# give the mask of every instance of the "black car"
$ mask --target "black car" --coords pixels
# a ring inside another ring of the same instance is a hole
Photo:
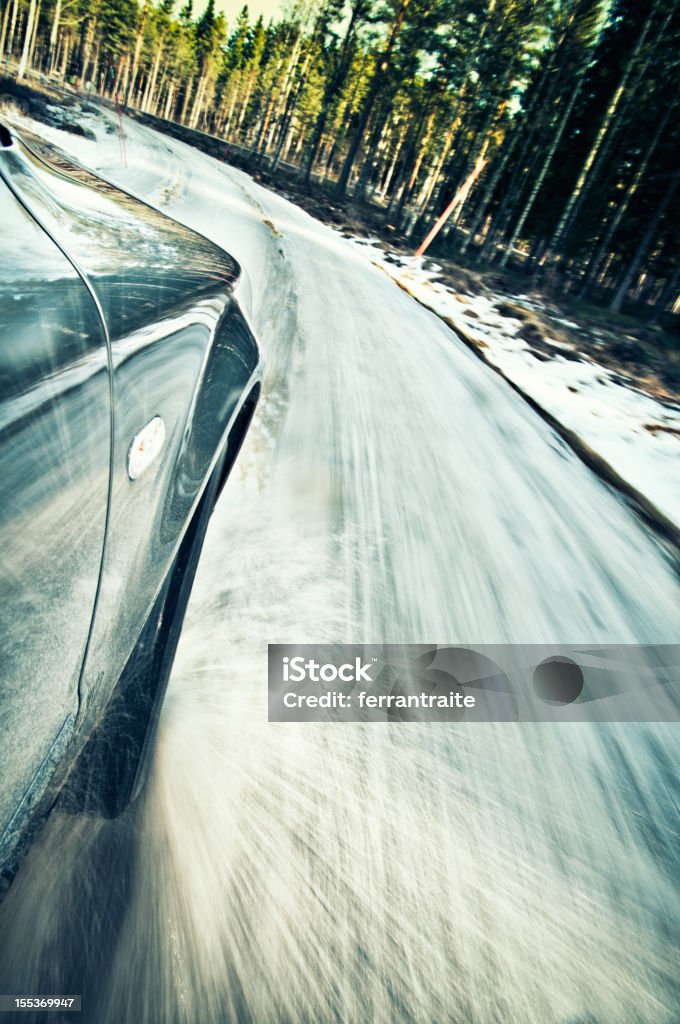
[[[214,244],[22,133],[22,139],[2,126],[0,130],[0,198],[2,206],[2,254],[0,258],[0,646],[0,865],[9,879],[37,821],[59,800],[65,808],[113,817],[122,811],[138,792],[209,517],[248,428],[259,395],[260,363],[257,344],[239,302],[242,277],[238,263]]]

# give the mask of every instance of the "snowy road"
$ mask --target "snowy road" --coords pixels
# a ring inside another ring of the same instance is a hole
[[[173,675],[148,794],[127,820],[106,828],[107,843],[129,829],[136,852],[126,882],[121,935],[101,966],[90,922],[102,915],[95,852],[102,835],[87,823],[55,822],[10,894],[14,915],[11,968],[23,977],[78,978],[54,947],[56,933],[68,926],[78,968],[89,974],[90,1024],[212,1022],[464,1022],[510,1024],[671,1024],[680,1014],[677,968],[679,927],[678,728],[671,725],[538,725],[369,727],[267,725],[265,679],[267,642],[673,642],[680,633],[680,588],[676,571],[653,537],[519,397],[474,357],[446,327],[323,225],[237,171],[128,121],[127,168],[121,167],[115,135],[94,143],[48,132],[82,159],[224,246],[246,266],[252,282],[253,320],[266,360],[265,388],[256,421],[213,520]],[[66,853],[61,867],[49,859],[55,835]],[[45,920],[42,931],[25,926],[32,916]]]

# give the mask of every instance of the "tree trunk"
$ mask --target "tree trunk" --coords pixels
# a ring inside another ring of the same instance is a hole
[[[116,97],[127,94],[128,77],[130,65],[130,56],[128,52],[125,57],[119,69],[118,74],[114,83],[113,94]]]
[[[398,157],[404,153],[401,169],[396,177],[396,182],[391,194],[386,216],[394,218],[396,225],[400,222],[403,209],[417,183],[418,176],[430,141],[434,124],[435,112],[430,115],[426,122],[422,120],[429,106],[430,101],[428,100],[421,114],[417,127],[413,131],[413,125],[416,115],[412,115]],[[407,143],[409,132],[412,136]]]
[[[531,125],[519,157],[515,162],[515,166],[507,192],[508,199],[511,194],[531,149],[532,141],[539,130],[538,119],[534,116],[544,99],[544,89],[549,80],[555,62],[555,51],[553,51],[541,72],[538,83],[525,114],[525,121]],[[461,254],[465,253],[471,241],[473,241],[486,215],[498,184],[518,143],[522,137],[522,132],[513,134],[500,160],[496,160],[496,168],[485,190],[481,201],[477,205],[477,212],[470,229],[460,249]],[[490,223],[485,232],[484,246],[490,241],[491,235]],[[554,83],[548,91],[547,103],[554,93],[556,85]],[[505,209],[505,202],[500,206]]]
[[[358,24],[363,16],[366,8],[366,0],[357,0],[353,5],[349,24],[342,43],[338,57],[338,62],[324,91],[323,102],[312,133],[312,140],[306,162],[304,180],[309,186],[311,175],[319,150],[332,104],[344,85],[351,63],[352,48]]]
[[[361,165],[358,179],[355,184],[354,193],[356,198],[364,199],[369,182],[372,178],[374,170],[379,161],[379,152],[384,140],[385,133],[387,129],[387,123],[384,117],[381,118],[381,110],[378,109],[372,123],[367,145],[364,147],[366,155]]]
[[[70,36],[65,36],[62,46],[61,62],[59,71],[58,73],[60,78],[64,79],[68,71],[70,56],[71,58],[72,46],[72,41]]]
[[[0,35],[0,61],[4,57],[5,49],[5,45],[9,20],[10,6],[8,2],[3,15],[2,29]]]
[[[60,24],[62,5],[62,0],[56,0],[52,21],[49,42],[49,69],[51,73],[56,65],[57,53],[57,43]]]
[[[174,108],[175,92],[175,85],[172,81],[169,87],[164,111],[163,115],[164,119],[169,120]]]
[[[387,43],[380,57],[378,65],[373,74],[367,95],[362,106],[361,114],[337,183],[337,192],[341,195],[345,193],[347,188],[353,167],[357,157],[370,116],[379,93],[383,74],[389,69],[392,54],[402,27],[410,0],[401,0]]]
[[[486,164],[485,153],[488,145],[488,141],[484,145],[471,172],[457,190],[449,204],[441,215],[416,251],[412,260],[408,267],[405,275],[409,273],[418,258],[423,255],[453,212],[465,202],[470,190],[482,172]]]
[[[654,312],[651,322],[657,325],[668,306],[673,313],[678,302],[678,292],[680,285],[680,261],[676,266],[671,276],[662,289],[656,302]]]
[[[9,61],[12,55],[14,44],[14,40],[17,22],[19,4],[18,0],[14,0],[13,4],[7,48],[7,60]]]
[[[643,47],[656,11],[657,3],[654,3],[641,33],[626,64],[622,78],[608,106],[593,143],[581,169],[580,173],[548,246],[548,252],[556,254],[574,219],[578,209],[589,188],[588,181],[589,175],[612,126],[621,100],[625,95],[629,79]],[[636,84],[640,84],[641,69],[636,77]],[[670,12],[662,29],[669,23]],[[635,92],[635,83],[631,88]],[[649,64],[650,56],[645,63]]]
[[[609,308],[613,312],[620,312],[628,292],[639,275],[643,262],[654,239],[655,234],[660,223],[671,203],[680,182],[680,169],[678,169],[672,178],[667,189],[649,222],[632,260],[623,275]]]
[[[130,91],[135,90],[138,67],[143,41],[144,31],[148,14],[149,6],[148,1],[144,3],[142,11],[134,46],[132,64],[124,101],[126,107],[129,103]]]
[[[275,107],[276,103],[275,92],[275,87],[283,62],[283,54],[281,54],[271,80],[271,88],[267,104],[264,111],[254,132],[254,143],[253,147],[261,158],[264,152],[264,142]]]
[[[517,241],[528,216],[532,209],[550,166],[571,114],[577,98],[581,90],[586,69],[586,62],[584,61],[573,89],[562,116],[559,121],[546,155],[543,161],[541,169],[531,189],[527,200],[508,241],[500,261],[501,267],[505,267]]]
[[[384,171],[378,194],[383,201],[390,191],[396,172],[397,165],[402,154],[404,148],[409,126],[405,124],[393,148],[392,157]]]
[[[507,104],[506,99],[500,99],[497,108],[487,119],[482,129],[475,135],[468,155],[465,162],[464,173],[472,166],[476,165],[480,153],[486,153],[495,135],[496,126],[502,117]],[[462,202],[458,205],[455,216],[448,224],[446,232],[447,238],[457,229],[470,196],[478,186],[480,174],[476,174],[471,187],[466,192]],[[500,94],[503,94],[504,89],[500,89]],[[498,93],[496,93],[496,99],[500,98]],[[481,139],[481,143],[477,141]]]
[[[96,22],[94,17],[89,19],[85,27],[85,32],[82,51],[80,74],[81,82],[84,86],[89,71],[91,60],[91,56],[95,33]]]
[[[228,110],[222,115],[221,129],[221,133],[226,139],[230,138],[230,133],[231,125],[235,110],[238,93],[238,87],[236,82],[230,79],[227,84],[227,91],[224,97],[223,108],[225,111],[228,103]],[[231,141],[233,141],[238,131],[238,125],[231,137]]]
[[[240,134],[241,128],[247,115],[247,111],[255,79],[255,72],[247,78],[245,94],[242,101],[236,126],[235,135]],[[235,90],[234,99],[234,104],[239,94]],[[232,103],[232,113],[234,105]],[[229,120],[231,121],[231,112]]]
[[[192,128],[196,127],[200,115],[207,86],[208,74],[206,70],[201,77],[196,91],[191,113],[188,124]]]
[[[182,124],[185,124],[190,101],[192,97],[193,91],[194,79],[192,75],[187,79],[184,100],[178,121]]]
[[[459,128],[462,122],[462,110],[463,102],[467,89],[467,79],[458,96],[454,109],[454,113],[451,125],[447,133],[441,150],[433,165],[415,202],[411,207],[410,216],[407,225],[407,233],[412,233],[417,223],[430,206],[436,207],[443,183],[441,177],[443,168],[452,148]]]
[[[142,99],[141,108],[143,112],[148,112],[154,92],[160,65],[161,58],[163,53],[163,45],[159,43],[151,73],[147,80],[146,88]]]
[[[286,71],[281,85],[276,96],[268,133],[264,143],[263,152],[268,153],[274,146],[274,141],[283,126],[283,122],[288,105],[289,98],[291,94],[295,72],[299,61],[302,36],[300,32],[296,39]]]
[[[591,283],[598,273],[603,260],[624,218],[645,174],[650,161],[663,134],[677,103],[675,103],[667,108],[654,136],[644,155],[633,180],[629,186],[623,199],[618,205],[605,234],[588,264],[582,282],[581,296],[584,297],[587,293]]]
[[[34,30],[37,8],[37,0],[30,0],[30,5],[25,27],[24,39],[22,53],[17,74],[17,78],[20,80],[24,78],[27,70],[29,54]]]
[[[306,82],[311,56],[311,47],[305,59],[296,88],[292,88],[292,73],[284,107],[275,148],[274,158],[272,168],[276,171],[281,160],[283,149],[293,125],[295,107],[300,93]]]
[[[29,67],[36,68],[35,57],[36,46],[38,41],[38,30],[41,8],[41,0],[37,0],[35,16],[34,17],[34,30],[33,30],[29,53],[28,62]]]

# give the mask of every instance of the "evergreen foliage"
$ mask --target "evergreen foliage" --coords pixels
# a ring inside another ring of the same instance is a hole
[[[387,222],[417,242],[454,198],[461,196],[436,243],[456,258],[510,267],[552,286],[622,309],[636,303],[653,317],[678,310],[680,264],[676,239],[680,205],[678,99],[680,92],[680,0],[413,0],[290,0],[280,16],[266,24],[244,7],[230,26],[211,0],[199,11],[189,0],[179,9],[167,0],[2,0],[0,7],[0,53],[8,70],[22,77],[38,72],[104,94],[145,111],[217,134],[275,168],[284,160],[308,180],[331,181],[338,192],[382,206]]]

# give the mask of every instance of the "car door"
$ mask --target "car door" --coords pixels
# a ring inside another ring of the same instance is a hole
[[[238,263],[208,240],[168,218],[31,137],[17,140],[12,168],[20,195],[76,261],[100,306],[109,336],[115,414],[110,506],[104,569],[83,683],[81,715],[85,727],[94,722],[117,681],[170,568],[202,488],[258,363],[257,346],[235,302],[232,289],[240,271]],[[138,473],[131,463],[141,443],[147,469]]]
[[[79,705],[79,681],[94,612],[105,539],[111,459],[111,405],[108,343],[95,301],[76,269],[15,193],[11,170],[12,139],[0,130],[0,205],[3,225],[0,262],[0,863],[11,849],[34,803],[39,799],[69,739]]]

